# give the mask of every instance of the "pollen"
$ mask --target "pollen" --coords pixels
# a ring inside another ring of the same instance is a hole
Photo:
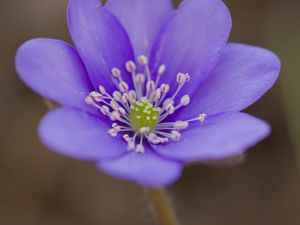
[[[153,107],[153,104],[143,99],[140,101],[136,101],[132,106],[129,115],[130,121],[131,119],[132,126],[135,132],[139,132],[141,128],[145,127],[149,127],[151,131],[155,130],[159,117],[159,111],[157,108]]]

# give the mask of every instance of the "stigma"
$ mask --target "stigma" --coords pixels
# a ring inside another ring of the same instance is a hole
[[[176,82],[177,86],[174,92],[170,93],[171,88],[169,84],[161,83],[160,79],[164,74],[167,69],[165,65],[161,65],[156,72],[155,78],[151,75],[147,57],[142,55],[137,58],[138,66],[135,62],[131,60],[125,63],[125,69],[131,75],[133,88],[123,80],[121,70],[115,67],[111,69],[111,78],[116,85],[113,93],[108,93],[104,86],[100,85],[96,91],[92,91],[85,99],[86,103],[97,108],[102,114],[108,117],[112,121],[112,125],[108,132],[110,136],[116,138],[121,132],[123,140],[127,143],[127,151],[134,151],[137,153],[144,153],[146,142],[156,145],[166,143],[170,141],[179,141],[181,137],[181,132],[189,127],[189,123],[197,121],[203,123],[208,116],[204,113],[200,113],[197,117],[182,121],[165,122],[168,117],[173,114],[181,108],[188,106],[191,100],[189,95],[186,94],[179,96],[182,89],[190,80],[190,74],[179,72],[176,76]],[[140,71],[136,68],[142,68]]]

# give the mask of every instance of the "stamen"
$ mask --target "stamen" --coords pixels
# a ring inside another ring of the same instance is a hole
[[[121,101],[122,95],[119,91],[114,91],[113,93],[113,97],[115,100],[120,102]]]
[[[136,71],[136,64],[131,60],[127,62],[125,66],[127,71],[130,73],[132,73]]]
[[[99,85],[99,90],[101,94],[105,95],[106,93],[106,89],[101,85]]]
[[[118,78],[118,79],[121,78],[120,74],[121,76],[121,71],[117,68],[115,67],[111,69],[111,74],[112,72],[113,77]]]
[[[170,85],[163,83],[158,89],[160,78],[165,72],[166,66],[162,64],[158,68],[155,80],[152,80],[149,65],[149,61],[146,56],[142,55],[137,58],[139,64],[143,67],[144,71],[138,74],[136,63],[131,60],[126,63],[125,67],[127,72],[131,73],[134,86],[134,90],[129,90],[129,85],[122,80],[121,70],[115,67],[111,69],[113,80],[117,87],[111,96],[101,84],[98,91],[92,91],[85,99],[86,103],[95,107],[104,115],[109,117],[111,121],[116,121],[108,131],[108,134],[113,137],[117,136],[119,132],[131,132],[123,134],[123,139],[127,143],[129,151],[133,150],[137,153],[144,153],[145,148],[142,142],[146,140],[150,143],[155,144],[167,143],[170,139],[178,141],[181,137],[180,131],[188,128],[190,122],[197,121],[204,122],[207,116],[205,113],[200,114],[195,118],[185,121],[161,122],[180,108],[188,105],[191,100],[189,95],[185,95],[181,97],[179,103],[174,104],[177,99],[176,97],[182,88],[190,79],[190,75],[186,73],[178,73],[176,76],[177,88],[174,93],[167,98],[170,89]]]
[[[128,94],[129,98],[130,105],[131,104],[133,104],[136,100],[136,96],[137,98],[136,92],[132,90],[130,90]]]
[[[123,93],[124,93],[128,92],[129,88],[126,82],[122,81],[121,83],[120,81],[118,88],[119,86],[119,90]]]
[[[150,80],[152,81],[148,81],[146,85],[146,88],[147,92],[146,96],[149,97],[149,96],[155,89],[155,85],[154,81]]]
[[[144,66],[144,72],[147,78],[148,83],[150,80],[151,82],[152,77],[151,79],[151,74],[148,63],[148,58],[144,55],[142,55],[138,57],[138,62],[139,60],[140,65]]]
[[[188,120],[185,122],[190,122],[197,121],[204,122],[207,117],[207,114],[203,113],[201,114],[199,114],[198,117],[197,117],[193,119]]]
[[[189,95],[185,95],[181,98],[180,103],[182,106],[186,106],[190,103],[190,99]]]
[[[138,58],[139,63],[143,66],[147,65],[148,63],[148,58],[144,55],[140,55]]]

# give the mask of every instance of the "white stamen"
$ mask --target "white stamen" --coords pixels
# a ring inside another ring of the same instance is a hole
[[[166,107],[166,111],[168,115],[169,114],[170,115],[174,113],[175,109],[175,108],[172,104],[168,104]]]
[[[119,89],[122,93],[126,93],[127,92],[129,88],[126,82],[122,81],[124,82],[120,82],[119,85]]]
[[[105,95],[106,93],[106,92],[105,88],[101,85],[99,85],[99,90],[101,94]]]
[[[189,81],[190,79],[190,75],[186,73],[187,74],[182,73],[178,73],[176,79],[177,83],[182,84],[183,84]]]
[[[207,114],[203,113],[198,116],[198,120],[201,122],[204,122],[207,117]]]
[[[159,76],[163,74],[164,74],[165,70],[166,70],[166,66],[164,65],[160,65],[159,69],[158,70],[158,74]]]
[[[93,97],[89,96],[88,95],[85,99],[85,102],[90,105],[94,105],[95,103]]]
[[[118,78],[120,77],[121,73],[121,71],[117,68],[115,67],[111,69],[111,74],[112,72],[113,77]]]
[[[115,129],[110,129],[108,132],[109,135],[113,137],[116,137],[118,133]]]
[[[173,125],[174,128],[181,130],[186,129],[189,125],[189,123],[185,121],[176,121]]]
[[[129,99],[129,95],[126,93],[123,94],[121,99],[122,103],[127,104]]]
[[[154,81],[148,81],[146,87],[147,93],[149,93],[149,94],[153,92],[155,89],[155,85]]]
[[[145,80],[145,75],[141,73],[140,73],[136,75],[135,79],[136,83],[140,85],[144,84]]]
[[[170,86],[166,84],[163,83],[160,87],[161,92],[164,94],[168,93],[168,92],[170,88]]]
[[[165,106],[172,104],[170,105],[174,105],[174,100],[170,98],[166,99],[163,103],[163,107],[167,107]]]
[[[122,95],[119,91],[114,91],[113,94],[113,98],[117,101],[121,101]]]
[[[182,106],[186,106],[190,103],[190,99],[189,95],[185,95],[181,98],[180,103]]]
[[[125,66],[127,71],[130,73],[134,72],[136,69],[136,64],[132,61],[131,60],[127,62]]]
[[[111,100],[109,105],[115,110],[117,110],[119,106],[119,105],[116,101],[112,100],[112,102]]]
[[[110,113],[110,109],[106,106],[101,106],[101,113],[104,115],[108,115]]]
[[[130,90],[128,94],[129,98],[129,101],[132,105],[136,100],[136,92],[134,90]]]
[[[172,139],[177,141],[180,140],[181,136],[180,132],[179,132],[175,130],[171,131],[171,137]]]
[[[144,153],[144,146],[142,144],[138,144],[136,147],[135,152],[138,153]]]
[[[144,55],[140,55],[138,58],[138,62],[142,65],[143,65],[143,66],[148,64],[148,58]]]
[[[126,112],[124,108],[120,107],[118,109],[118,113],[122,116],[126,115]]]

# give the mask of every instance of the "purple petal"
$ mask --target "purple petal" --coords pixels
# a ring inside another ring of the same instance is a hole
[[[276,55],[266,49],[240,44],[228,44],[225,48],[215,68],[209,78],[194,94],[190,105],[184,109],[182,111],[178,117],[190,118],[195,116],[200,113],[214,114],[216,113],[228,111],[240,111],[254,103],[257,100],[268,90],[272,87],[278,76],[280,69],[280,61]]]
[[[124,80],[130,83],[131,80],[129,75],[125,70],[125,62],[134,58],[133,51],[128,37],[125,31],[116,18],[109,12],[106,9],[102,8],[99,0],[71,0],[69,5],[68,18],[68,25],[72,38],[79,53],[85,64],[90,77],[95,87],[96,87],[100,84],[104,85],[108,91],[112,91],[114,86],[111,76],[111,69],[115,67],[119,68],[123,75]]]
[[[33,39],[23,44],[18,50],[16,57],[16,68],[19,75],[25,84],[46,98],[53,100],[63,105],[82,108],[88,110],[92,109],[84,101],[85,98],[91,90],[90,82],[83,64],[75,49],[68,44],[62,41],[51,39],[44,39]]]
[[[131,152],[117,159],[108,160],[104,160],[98,164],[99,168],[110,175],[126,180],[136,182],[145,186],[155,188],[167,186],[174,182],[179,178],[181,173],[182,167],[181,163],[173,161],[166,160],[160,157],[153,153],[150,149],[146,149],[146,152],[143,154],[139,154]]]
[[[110,158],[118,156],[126,152],[126,145],[118,139],[114,139],[106,133],[111,128],[102,122],[99,118],[96,117],[78,110],[66,108],[61,108],[50,112],[41,121],[39,129],[39,134],[43,143],[52,150],[64,155],[83,160],[97,160],[105,158]]]
[[[167,83],[172,84],[173,90],[176,87],[175,78],[178,72],[190,73],[192,81],[184,87],[182,92],[190,94],[197,88],[198,84],[202,82],[206,77],[215,64],[220,52],[226,44],[229,34],[231,26],[231,19],[229,11],[221,1],[217,0],[186,0],[181,4],[179,9],[171,19],[167,23],[154,45],[151,57],[151,65],[154,74],[160,64],[165,64],[167,69],[165,74],[162,76],[161,81]]]
[[[219,160],[242,154],[246,149],[254,145],[269,135],[270,131],[270,128],[268,124],[261,120],[244,113],[237,112],[233,113],[224,113],[209,117],[202,123],[198,122],[192,122],[187,130],[182,133],[182,137],[180,141],[171,143],[164,145],[159,145],[155,147],[156,151],[164,156],[179,160],[192,161]]]
[[[173,8],[171,0],[120,0],[108,0],[106,6],[119,20],[123,25],[127,31],[134,48],[136,56],[143,54],[148,56],[151,48],[153,44],[155,38],[160,28],[173,10]]]

